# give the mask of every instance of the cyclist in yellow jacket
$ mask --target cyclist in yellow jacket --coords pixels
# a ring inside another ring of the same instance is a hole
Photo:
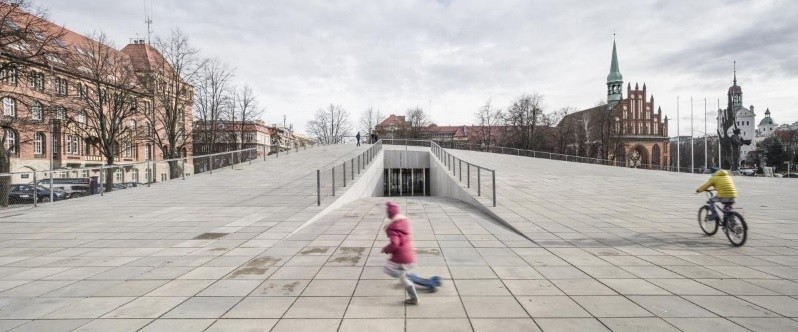
[[[696,193],[705,191],[711,187],[714,187],[718,201],[727,205],[732,205],[735,201],[737,194],[736,188],[730,174],[724,170],[713,167],[709,169],[714,173],[710,179],[709,179],[698,188],[697,187]]]

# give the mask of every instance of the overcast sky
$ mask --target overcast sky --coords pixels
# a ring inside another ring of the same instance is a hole
[[[714,131],[718,99],[725,108],[727,88],[732,84],[732,63],[736,59],[738,84],[742,86],[745,106],[754,105],[759,123],[768,107],[777,124],[798,122],[798,0],[624,1],[434,0],[336,1],[323,0],[305,1],[214,1],[146,0],[153,22],[154,35],[166,35],[173,28],[181,28],[205,57],[218,57],[236,69],[236,83],[252,85],[266,111],[265,120],[270,123],[282,122],[283,115],[301,131],[315,110],[331,103],[343,105],[355,123],[366,108],[373,107],[385,114],[404,114],[408,107],[422,106],[438,125],[474,124],[476,110],[489,99],[494,106],[506,107],[513,98],[525,93],[541,93],[547,111],[569,106],[585,110],[605,98],[613,37],[615,31],[621,72],[625,82],[645,84],[664,114],[675,120],[679,95],[682,136],[690,131],[690,100],[692,96],[696,136],[704,132],[704,97],[710,114],[709,131]],[[41,5],[48,9],[51,20],[79,33],[104,31],[121,49],[132,37],[146,38],[145,0],[41,0]],[[676,123],[670,122],[670,135],[676,135]]]

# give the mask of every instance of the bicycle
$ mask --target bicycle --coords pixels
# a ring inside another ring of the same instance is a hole
[[[739,213],[734,211],[731,204],[724,204],[724,208],[718,208],[719,199],[715,196],[714,191],[710,190],[706,190],[708,199],[705,205],[698,209],[698,219],[699,225],[704,233],[711,236],[716,233],[719,225],[723,228],[725,234],[734,247],[742,246],[747,241],[747,225],[743,217]],[[724,214],[721,220],[719,213]]]

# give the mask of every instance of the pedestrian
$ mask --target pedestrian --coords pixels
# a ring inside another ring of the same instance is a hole
[[[361,137],[360,132],[357,132],[356,136],[357,146],[360,146],[360,141]]]
[[[404,301],[407,304],[417,305],[419,301],[418,295],[415,287],[408,277],[409,270],[415,265],[416,256],[412,240],[412,232],[410,222],[405,216],[399,213],[399,206],[393,202],[389,201],[386,204],[386,213],[391,222],[385,228],[386,234],[390,242],[386,246],[382,248],[381,252],[391,255],[384,268],[384,272],[392,277],[397,278],[402,283],[409,298]]]

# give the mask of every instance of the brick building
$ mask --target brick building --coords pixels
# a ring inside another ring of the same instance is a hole
[[[649,95],[645,84],[640,88],[637,82],[632,90],[631,83],[627,83],[626,98],[623,97],[622,88],[623,80],[619,68],[616,46],[614,41],[610,70],[607,80],[608,94],[608,103],[567,115],[558,124],[559,132],[565,144],[564,153],[603,159],[609,159],[631,167],[662,168],[667,167],[670,155],[667,116],[663,117],[661,108],[655,105],[653,96]]]
[[[121,125],[126,133],[115,144],[115,164],[125,166],[117,169],[114,176],[116,181],[130,181],[165,180],[170,176],[168,167],[151,168],[146,161],[163,160],[160,146],[156,146],[151,138],[156,131],[163,130],[164,124],[151,121],[157,116],[148,116],[162,111],[147,80],[153,73],[153,63],[162,58],[158,51],[141,40],[136,40],[119,51],[89,38],[45,21],[42,29],[62,32],[45,56],[22,60],[14,54],[22,45],[11,44],[0,53],[0,62],[7,64],[0,76],[0,102],[5,123],[4,144],[10,155],[10,172],[49,171],[52,167],[55,177],[78,177],[99,176],[99,170],[83,169],[103,165],[105,161],[98,148],[96,136],[86,134],[85,129],[96,121],[91,115],[88,94],[93,93],[93,88],[101,85],[91,78],[91,70],[75,63],[75,59],[88,58],[92,50],[108,55],[108,65],[117,68],[115,73],[129,72],[134,84],[118,87],[124,94],[116,93],[113,87],[97,89],[97,95],[104,94],[106,99],[124,95],[130,112]],[[192,112],[190,91],[186,101],[186,108],[178,122],[190,138]],[[15,174],[11,183],[26,183],[32,180],[28,174]],[[191,150],[190,145],[182,149],[183,156],[191,157]],[[191,158],[187,158],[185,173],[191,174]],[[179,82],[192,91],[193,87],[184,82]],[[114,82],[115,76],[104,79]],[[13,27],[12,19],[5,24]]]

